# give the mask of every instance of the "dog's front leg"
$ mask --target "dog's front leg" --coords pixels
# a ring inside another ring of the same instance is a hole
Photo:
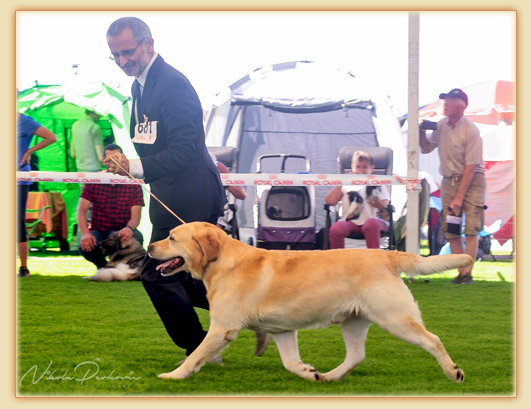
[[[272,334],[274,340],[278,348],[284,367],[289,371],[303,378],[315,381],[320,381],[324,380],[321,374],[313,367],[307,364],[304,364],[301,360],[298,348],[297,331],[287,331],[280,333]]]
[[[237,338],[239,330],[224,330],[220,328],[216,329],[211,327],[202,343],[198,347],[185,361],[181,366],[172,372],[160,374],[159,377],[163,379],[185,379],[194,373],[198,372],[203,365],[208,362],[211,358],[220,353],[227,347],[230,342]]]

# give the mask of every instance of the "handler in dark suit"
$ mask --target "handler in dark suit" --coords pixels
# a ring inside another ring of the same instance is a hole
[[[154,50],[154,41],[148,26],[142,21],[133,17],[126,17],[113,22],[107,33],[107,41],[111,51],[111,57],[126,74],[136,78],[133,87],[133,110],[131,118],[131,136],[140,159],[127,160],[122,154],[121,166],[150,185],[152,193],[186,222],[203,221],[215,224],[224,206],[226,199],[218,169],[210,158],[205,143],[202,108],[197,94],[185,76],[165,62]],[[163,278],[155,269],[159,262],[146,256],[141,274],[142,282],[173,341],[189,355],[201,342],[206,335],[192,306],[209,309],[205,288],[202,282],[185,273]],[[168,237],[169,231],[181,223],[157,201],[151,198],[150,205],[150,217],[153,227],[150,243]],[[103,162],[111,172],[125,174],[107,157]]]

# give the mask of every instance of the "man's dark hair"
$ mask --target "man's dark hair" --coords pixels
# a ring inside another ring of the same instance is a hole
[[[105,146],[104,151],[103,151],[105,156],[106,156],[105,153],[109,150],[119,150],[121,154],[123,152],[122,148],[119,145],[112,143]]]
[[[139,41],[152,37],[151,32],[149,28],[146,23],[139,19],[135,17],[123,17],[113,22],[109,27],[107,33],[107,37],[116,37],[120,35],[125,28],[129,28],[132,32],[133,38]]]

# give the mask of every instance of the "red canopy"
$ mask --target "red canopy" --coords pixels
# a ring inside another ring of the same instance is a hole
[[[502,220],[502,228],[493,235],[502,245],[514,235],[515,225],[515,219],[514,164],[513,160],[508,161],[490,162],[485,162],[486,167],[486,171],[485,175],[487,184],[486,197],[487,210],[485,212],[485,225],[489,226],[498,220]]]
[[[515,118],[515,91],[514,82],[498,80],[499,81],[490,81],[476,84],[461,88],[468,95],[469,104],[464,114],[474,122],[483,124],[496,125],[503,121],[508,125],[512,124]],[[425,106],[419,110],[419,118],[426,119],[443,116],[443,100],[439,99]]]

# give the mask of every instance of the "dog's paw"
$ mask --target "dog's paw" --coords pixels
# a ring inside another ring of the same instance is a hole
[[[176,380],[185,379],[186,377],[179,374],[178,371],[172,371],[174,372],[159,374],[158,377],[162,379],[171,379]]]
[[[456,365],[455,364],[453,378],[451,378],[454,382],[458,383],[462,383],[464,380],[464,371],[461,369]]]
[[[303,364],[303,372],[301,375],[303,378],[308,379],[312,381],[323,381],[325,380],[322,374],[312,366],[307,364]]]
[[[159,373],[158,378],[163,379],[174,379],[171,374],[172,373],[162,373],[164,374],[160,374]]]
[[[324,376],[318,371],[315,369],[312,370],[314,371],[310,371],[313,373],[314,379],[312,380],[316,381],[323,382],[326,380]]]

